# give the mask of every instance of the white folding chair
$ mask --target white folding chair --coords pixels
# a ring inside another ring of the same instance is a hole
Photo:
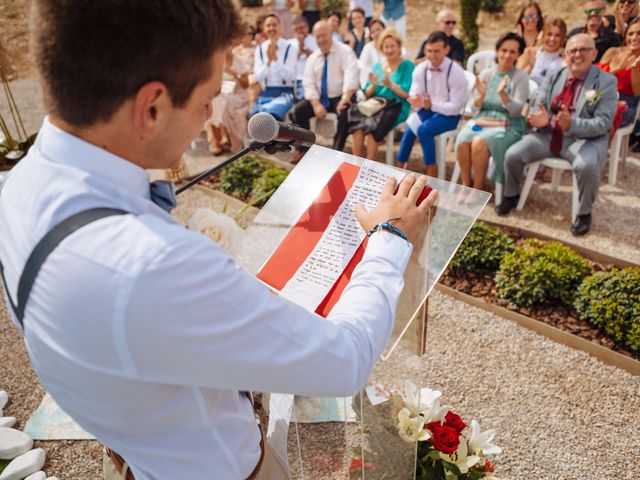
[[[394,135],[396,130],[400,131],[404,131],[406,127],[406,123],[402,121],[396,128],[391,130],[388,134],[385,139],[386,143],[386,150],[385,159],[387,164],[392,165],[394,164]]]
[[[312,117],[309,122],[310,122],[310,130],[317,134],[321,136],[332,140],[337,132],[338,118],[335,113],[328,112],[323,119],[317,119],[316,117]]]
[[[485,51],[480,51],[473,54],[468,58],[466,68],[467,71],[475,75],[479,73],[484,69],[490,66],[496,55],[495,50],[483,50]]]
[[[609,169],[608,182],[610,186],[615,186],[617,179],[618,166],[621,161],[624,162],[628,153],[630,135],[633,131],[636,123],[640,118],[640,105],[637,105],[634,120],[627,126],[619,128],[614,135],[611,144],[610,154],[608,159],[609,163]]]
[[[570,162],[561,158],[555,157],[550,157],[539,161],[530,163],[523,188],[517,206],[517,210],[522,210],[525,204],[535,179],[536,173],[540,165],[551,168],[552,172],[551,190],[557,193],[562,173],[562,171],[572,171],[572,201],[571,218],[573,223],[576,219],[578,214],[579,198],[579,191],[577,183],[577,177],[573,172],[573,168]]]

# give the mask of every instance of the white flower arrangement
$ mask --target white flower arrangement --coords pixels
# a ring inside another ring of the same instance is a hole
[[[601,93],[600,91],[595,89],[592,89],[585,92],[585,98],[588,104],[593,105],[594,105],[599,101],[601,97]]]
[[[191,230],[200,232],[208,237],[229,253],[230,255],[234,255],[237,251],[239,245],[241,230],[234,219],[223,213],[219,213],[210,209],[200,208],[196,210],[187,223],[187,228]]]

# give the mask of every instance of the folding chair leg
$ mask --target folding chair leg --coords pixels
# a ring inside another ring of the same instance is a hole
[[[608,161],[609,161],[609,167],[608,182],[610,186],[615,186],[617,177],[618,164],[621,154],[622,147],[622,143],[627,139],[627,135],[624,136],[616,134],[614,136]]]
[[[524,185],[521,192],[519,200],[517,206],[517,210],[522,210],[525,204],[536,176],[539,166],[541,162],[534,162],[529,164],[529,166],[526,177]]]
[[[562,174],[562,170],[556,169],[552,169],[552,174],[551,189],[553,192],[557,192],[560,184]],[[535,172],[537,172],[537,168],[536,167],[534,174],[535,177]]]
[[[499,182],[495,182],[495,205],[497,206],[501,204],[502,203],[503,195],[503,184]]]
[[[393,149],[394,143],[394,130],[391,130],[388,134],[386,138],[386,163],[390,165],[393,165],[394,161]]]
[[[571,216],[572,222],[575,222],[578,214],[579,204],[579,192],[577,180],[577,176],[572,172],[572,207]]]
[[[444,179],[445,177],[446,168],[445,164],[446,160],[446,147],[447,141],[446,136],[439,135],[435,137],[435,157],[437,168],[437,175],[438,179]]]

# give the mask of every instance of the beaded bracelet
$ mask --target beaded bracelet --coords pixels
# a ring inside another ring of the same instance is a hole
[[[394,234],[407,241],[408,241],[406,234],[396,227],[389,222],[400,220],[400,216],[396,218],[392,218],[380,224],[375,225],[367,234],[367,237],[370,237],[375,232],[383,229],[388,231]]]

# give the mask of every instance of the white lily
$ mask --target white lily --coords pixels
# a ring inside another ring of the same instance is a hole
[[[442,459],[456,465],[462,474],[468,473],[469,469],[480,461],[482,457],[475,455],[468,455],[468,450],[467,443],[462,439],[456,452],[450,455],[440,452],[439,454]]]
[[[424,429],[424,419],[420,416],[412,416],[408,408],[404,408],[397,414],[399,435],[405,442],[410,443],[427,440],[430,438],[430,432]]]
[[[404,386],[404,390],[402,397],[405,405],[410,411],[412,415],[416,416],[420,414],[424,417],[424,422],[427,423],[438,420],[442,420],[447,408],[441,407],[438,398],[442,396],[442,392],[428,388],[418,389],[414,383],[406,379]]]
[[[479,424],[476,420],[471,420],[471,433],[468,439],[468,449],[472,452],[478,453],[480,455],[502,454],[502,448],[492,443],[496,433],[495,429],[489,429],[483,432],[481,432]]]

